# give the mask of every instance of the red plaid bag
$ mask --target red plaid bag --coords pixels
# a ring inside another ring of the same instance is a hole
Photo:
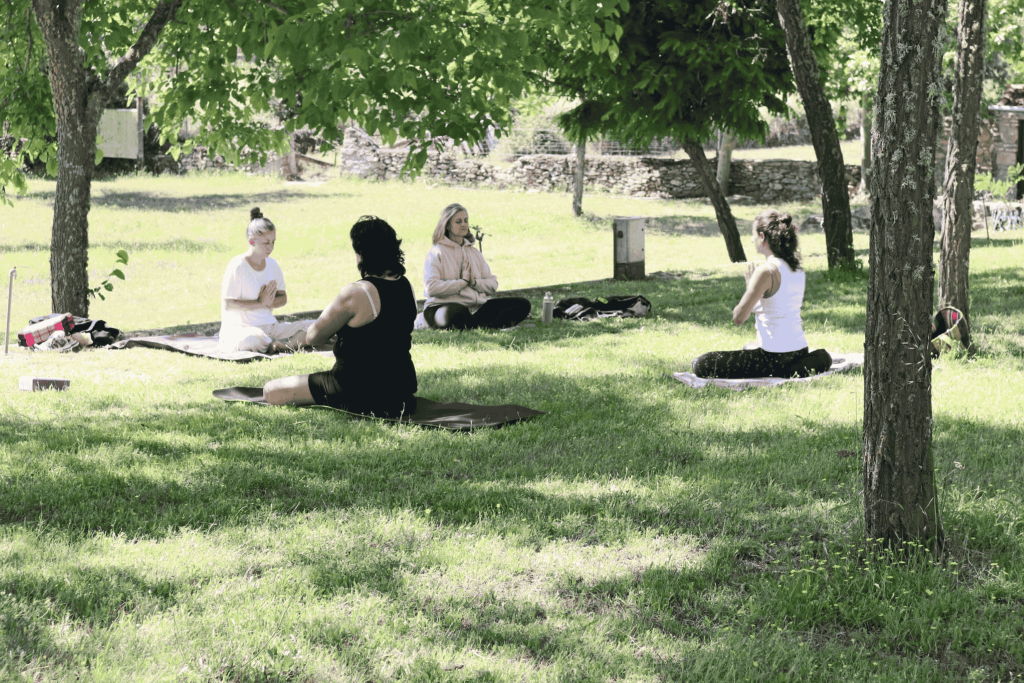
[[[52,317],[30,325],[18,332],[18,342],[20,346],[31,348],[45,341],[52,336],[55,331],[61,331],[66,335],[70,335],[74,325],[73,315],[68,313]]]

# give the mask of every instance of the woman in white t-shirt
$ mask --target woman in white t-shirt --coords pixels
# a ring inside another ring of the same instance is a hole
[[[790,215],[774,210],[767,210],[758,215],[753,222],[752,238],[757,253],[767,258],[762,265],[750,264],[745,273],[747,284],[745,292],[733,312],[733,322],[740,326],[754,313],[757,339],[742,350],[708,352],[692,362],[693,373],[700,377],[729,379],[806,376],[827,371],[833,362],[827,351],[820,349],[810,352],[802,326],[801,311],[805,289],[806,275],[799,265],[797,232]]]
[[[288,323],[278,322],[272,311],[285,305],[288,301],[282,271],[276,260],[270,257],[275,245],[276,231],[274,224],[262,215],[258,207],[251,210],[247,233],[250,249],[246,253],[236,256],[229,262],[223,278],[221,291],[222,307],[222,321],[219,338],[221,349],[232,351],[249,351],[261,353],[275,353],[294,350],[305,343],[305,329],[313,322],[309,320]]]

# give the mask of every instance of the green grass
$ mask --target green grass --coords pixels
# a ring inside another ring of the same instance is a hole
[[[549,414],[505,429],[458,434],[358,421],[329,412],[224,404],[210,390],[327,368],[329,360],[311,354],[241,366],[146,349],[55,356],[12,350],[0,386],[0,679],[319,681],[1009,680],[1019,678],[1024,660],[1024,545],[1020,456],[1024,440],[1019,389],[1024,373],[1021,235],[1009,232],[976,243],[970,264],[978,356],[939,358],[934,369],[934,455],[948,548],[944,557],[887,558],[863,542],[860,457],[862,399],[862,376],[854,372],[808,385],[742,392],[688,389],[665,377],[705,350],[738,347],[753,335],[728,320],[743,280],[729,267],[709,208],[700,203],[647,201],[597,194],[584,202],[596,215],[639,214],[657,217],[647,235],[648,271],[672,270],[677,279],[559,286],[555,296],[643,292],[655,305],[649,319],[554,324],[505,332],[415,333],[413,351],[423,397],[527,405]],[[92,224],[94,270],[123,245],[133,253],[128,277],[95,312],[127,329],[215,320],[217,285],[226,259],[239,251],[247,208],[256,202],[279,224],[279,250],[295,311],[322,305],[354,272],[343,227],[364,211],[385,215],[405,238],[415,283],[434,218],[442,205],[460,199],[493,235],[484,250],[504,286],[545,286],[608,277],[611,257],[608,219],[571,219],[568,196],[427,188],[421,184],[339,182],[309,188],[229,175],[193,179],[127,179],[99,184]],[[865,278],[825,273],[820,233],[803,238],[809,282],[805,321],[813,345],[854,351],[863,347]],[[46,275],[46,183],[35,183],[32,197],[0,215],[27,230],[1,233],[2,266],[37,259],[43,270],[17,280],[20,299]],[[13,380],[22,374],[68,377],[72,388],[64,393],[18,393]],[[48,307],[15,302],[15,321]],[[763,207],[736,207],[746,221]],[[798,217],[819,210],[798,204]]]
[[[812,145],[794,145],[789,146],[766,148],[736,149],[733,153],[733,159],[754,159],[759,160],[778,159],[808,161],[816,161],[816,156]],[[845,165],[861,165],[861,140],[840,141]],[[683,150],[679,150],[673,156],[679,159],[689,159],[688,155]],[[708,155],[713,158],[713,151]]]
[[[90,281],[97,284],[112,270],[118,249],[127,249],[131,260],[124,270],[128,282],[114,281],[115,291],[90,306],[91,315],[128,330],[219,320],[219,286],[229,258],[248,249],[245,233],[250,207],[258,205],[278,226],[275,256],[282,265],[290,299],[284,312],[321,310],[343,284],[358,278],[348,236],[349,227],[363,213],[377,214],[394,224],[404,242],[410,279],[422,296],[422,266],[441,208],[455,200],[469,207],[471,222],[485,229],[484,252],[503,289],[550,285],[610,277],[612,266],[611,215],[643,215],[653,217],[647,243],[647,271],[705,268],[729,262],[710,204],[626,198],[605,194],[587,195],[585,206],[593,220],[573,219],[563,194],[426,187],[425,183],[383,183],[335,180],[321,184],[285,184],[273,179],[227,174],[199,174],[185,177],[134,177],[94,182],[90,227]],[[49,236],[52,223],[53,182],[32,181],[28,197],[19,199],[14,208],[0,207],[0,251],[6,263],[19,266],[12,319],[23,321],[49,311]],[[811,261],[824,259],[824,241],[820,233],[809,237],[803,251]],[[747,226],[758,207],[735,207],[736,218]],[[821,208],[800,204],[785,207],[799,219]],[[857,246],[867,248],[863,237]]]
[[[799,145],[773,148],[740,149],[734,150],[733,157],[739,159],[782,159],[812,161],[817,161],[812,145]],[[861,165],[861,140],[840,141],[845,165]]]

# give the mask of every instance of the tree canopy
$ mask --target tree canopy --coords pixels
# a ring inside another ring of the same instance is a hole
[[[563,119],[571,135],[582,127],[642,146],[659,137],[709,139],[715,129],[727,129],[742,138],[761,138],[767,130],[759,108],[778,115],[786,112],[785,96],[793,90],[783,35],[772,3],[762,0],[721,3],[711,0],[677,3],[660,0],[638,0],[622,18],[621,31],[605,29],[618,37],[617,59],[607,60],[581,49],[568,52],[546,80],[549,87],[572,98],[585,93],[575,111],[569,112]]]
[[[473,143],[483,138],[489,125],[508,123],[510,100],[524,92],[528,70],[542,70],[545,64],[528,39],[542,27],[558,26],[569,44],[585,44],[607,60],[613,44],[603,37],[607,26],[614,32],[627,0],[534,3],[523,0],[303,0],[200,2],[185,0],[112,0],[103,4],[81,0],[5,0],[6,21],[0,25],[0,92],[5,128],[18,141],[13,158],[0,163],[0,185],[25,189],[22,161],[40,159],[58,179],[51,244],[51,274],[54,310],[87,315],[88,214],[92,168],[84,159],[96,157],[96,129],[100,113],[122,84],[134,93],[145,87],[151,96],[150,121],[159,124],[162,138],[175,144],[174,154],[200,143],[234,161],[247,149],[260,156],[285,146],[289,130],[304,126],[333,134],[344,121],[355,121],[389,141],[403,135],[413,142],[412,167],[425,161],[429,141],[439,135]],[[287,108],[286,130],[272,130],[259,122],[256,113]],[[197,124],[198,136],[178,147],[177,132],[188,119]]]
[[[539,41],[548,57],[549,70],[533,74],[533,81],[552,92],[577,101],[576,105],[557,119],[569,138],[579,142],[602,134],[642,148],[657,138],[673,138],[682,142],[713,205],[732,261],[744,261],[745,256],[733,216],[704,155],[702,145],[717,130],[727,130],[742,138],[763,138],[767,128],[760,109],[779,115],[787,111],[785,96],[793,87],[782,33],[772,1],[758,0],[723,3],[712,0],[678,3],[667,0],[639,0],[631,4],[618,26],[608,21],[593,33],[609,44],[609,60],[583,44],[567,50],[557,31],[543,36]],[[582,32],[579,25],[572,27],[577,35]]]

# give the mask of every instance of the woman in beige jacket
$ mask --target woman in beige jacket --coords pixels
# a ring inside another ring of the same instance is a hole
[[[428,253],[424,268],[424,290],[426,297],[424,317],[429,327],[437,329],[469,329],[479,327],[499,329],[513,326],[524,320],[530,314],[531,304],[527,299],[519,297],[492,298],[498,287],[497,279],[491,272],[482,254],[474,245],[475,239],[471,236],[467,209],[454,202],[443,210],[432,239],[434,245]]]

